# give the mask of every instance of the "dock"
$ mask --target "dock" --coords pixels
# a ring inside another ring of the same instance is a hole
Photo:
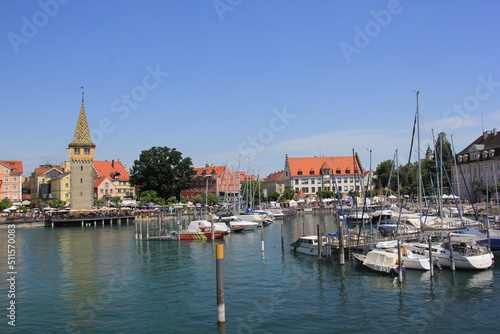
[[[117,224],[117,225],[133,223],[136,217],[131,215],[129,216],[117,216],[95,217],[82,217],[54,218],[50,218],[45,220],[45,226],[52,227],[75,226],[89,226],[106,225],[110,225]]]

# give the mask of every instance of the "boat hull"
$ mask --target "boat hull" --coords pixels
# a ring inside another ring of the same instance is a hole
[[[201,232],[197,233],[181,233],[180,236],[180,240],[212,240],[212,232]],[[222,231],[215,231],[213,235],[213,239],[219,239],[223,238],[226,234],[228,232]]]

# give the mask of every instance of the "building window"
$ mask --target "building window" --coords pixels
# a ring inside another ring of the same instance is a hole
[[[9,182],[9,177],[7,176],[4,177],[4,182]]]
[[[5,169],[5,174],[9,174],[9,169]]]
[[[90,148],[84,148],[84,155],[90,155]]]
[[[65,188],[69,188],[69,184],[67,183],[65,183]]]
[[[312,188],[311,192],[314,193],[316,192],[315,187],[312,187]]]
[[[17,185],[13,185],[13,189],[11,190],[16,191],[17,191]]]
[[[104,186],[105,188],[109,188],[109,183],[107,182],[105,182]]]
[[[308,193],[309,192],[309,188],[307,187],[303,187],[302,190],[304,193]]]
[[[17,198],[17,193],[14,193],[13,195],[13,199],[16,200]]]
[[[80,148],[74,148],[74,154],[76,155],[80,155]]]
[[[299,180],[297,179],[295,179],[295,185],[298,185],[299,184]]]
[[[4,191],[9,191],[9,186],[8,185],[4,185]]]
[[[17,182],[17,177],[13,177],[13,182]]]
[[[103,194],[104,192],[104,190],[102,189],[100,189],[100,194]]]
[[[65,198],[69,198],[69,193],[66,193],[65,196]]]
[[[81,178],[80,181],[80,183],[83,183],[83,178]]]
[[[82,165],[80,169],[81,169],[82,172],[83,170],[83,166]]]

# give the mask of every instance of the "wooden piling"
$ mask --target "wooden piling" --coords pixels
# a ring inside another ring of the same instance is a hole
[[[451,233],[448,234],[449,241],[450,259],[450,269],[453,271],[455,271],[455,263],[453,251],[453,245],[451,235]]]
[[[339,264],[344,266],[345,262],[344,243],[344,236],[343,229],[343,225],[344,224],[340,223],[344,221],[339,221]]]
[[[217,307],[218,311],[217,322],[219,324],[225,324],[225,312],[224,289],[224,268],[223,270],[224,251],[223,244],[216,244],[216,273],[217,295]]]
[[[284,244],[284,225],[282,221],[281,226],[281,243],[282,251],[283,253],[285,249]]]
[[[322,235],[321,228],[320,224],[317,224],[317,231],[318,249],[318,258],[321,259],[322,259]]]
[[[265,248],[264,245],[264,228],[265,227],[261,226],[261,250],[263,253]]]

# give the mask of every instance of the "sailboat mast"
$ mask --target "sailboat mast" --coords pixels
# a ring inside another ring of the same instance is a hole
[[[423,214],[422,209],[422,171],[421,158],[420,135],[420,127],[419,104],[419,91],[415,91],[416,95],[416,105],[417,127],[417,152],[418,174],[418,189],[417,193],[418,199],[418,208],[420,227],[420,240],[424,239],[423,238],[423,223],[422,218]]]

